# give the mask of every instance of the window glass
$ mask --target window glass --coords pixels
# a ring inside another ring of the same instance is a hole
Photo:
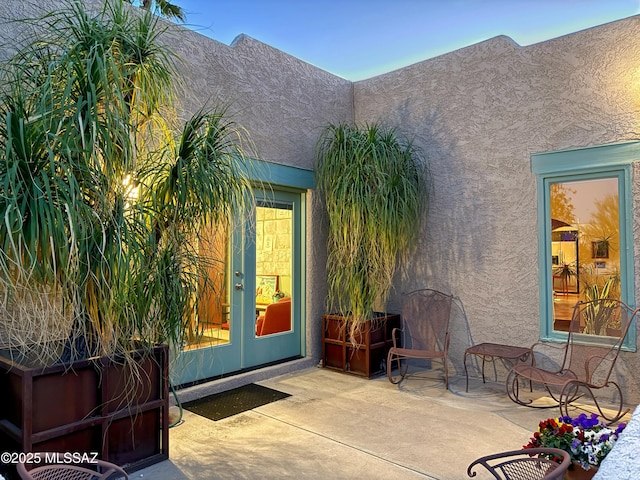
[[[586,301],[601,297],[620,298],[621,285],[620,266],[620,225],[618,183],[618,178],[597,178],[587,180],[555,182],[549,183],[549,194],[550,216],[548,223],[551,233],[550,237],[551,267],[553,298],[553,330],[567,332],[574,304],[580,300]],[[584,334],[597,334],[585,330]]]
[[[259,202],[256,211],[256,324],[255,334],[259,337],[286,332],[292,330],[291,313],[293,285],[293,249],[294,243],[293,230],[293,205],[284,203],[273,204],[266,202]]]
[[[197,306],[197,313],[189,323],[189,335],[184,349],[205,348],[229,343],[231,330],[231,306],[229,296],[229,270],[230,264],[229,253],[229,226],[227,222],[220,222],[207,225],[199,240],[199,250],[207,275],[200,281]]]

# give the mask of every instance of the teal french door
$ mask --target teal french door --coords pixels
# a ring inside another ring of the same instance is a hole
[[[303,313],[304,309],[303,286],[304,259],[303,252],[304,225],[303,216],[305,199],[303,193],[271,190],[255,191],[255,200],[241,218],[233,219],[230,227],[212,226],[210,235],[199,244],[203,252],[219,260],[211,262],[208,281],[202,288],[198,300],[198,310],[193,329],[194,333],[177,357],[172,369],[171,382],[177,386],[223,376],[303,355]]]

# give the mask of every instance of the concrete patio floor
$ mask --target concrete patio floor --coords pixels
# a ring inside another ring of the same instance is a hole
[[[341,478],[374,479],[427,479],[450,480],[465,479],[467,465],[478,457],[497,452],[518,449],[527,442],[541,420],[558,415],[558,408],[536,409],[516,405],[506,397],[503,383],[470,379],[469,392],[465,393],[465,377],[452,377],[448,392],[437,370],[409,377],[398,386],[392,384],[383,376],[370,380],[325,369],[313,367],[255,383],[291,394],[288,398],[215,422],[187,411],[183,411],[183,423],[170,429],[170,459],[132,474],[131,479],[175,480],[192,479],[327,479]],[[476,478],[490,478],[479,473]]]

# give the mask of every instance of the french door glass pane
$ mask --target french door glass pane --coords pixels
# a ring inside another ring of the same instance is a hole
[[[230,266],[229,257],[229,230],[227,225],[223,223],[217,223],[209,226],[200,240],[200,253],[205,261],[205,266],[207,273],[206,279],[200,282],[197,309],[197,315],[191,323],[191,329],[188,343],[185,349],[201,348],[229,343],[231,328],[230,302],[229,295],[229,270]]]
[[[291,304],[293,288],[293,209],[291,204],[259,202],[256,211],[255,237],[256,241],[256,325],[255,334],[260,337],[290,331],[292,327],[291,318]]]

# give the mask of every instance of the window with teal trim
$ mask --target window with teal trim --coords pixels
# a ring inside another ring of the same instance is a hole
[[[538,188],[539,250],[541,337],[545,340],[562,340],[566,336],[574,305],[580,300],[589,300],[600,297],[618,298],[633,307],[635,302],[632,226],[632,163],[640,158],[640,148],[637,142],[535,154],[531,158],[532,171],[537,175]],[[604,343],[607,331],[591,331],[586,325],[581,337],[584,342]],[[625,349],[636,350],[635,329],[631,329],[625,341]]]

